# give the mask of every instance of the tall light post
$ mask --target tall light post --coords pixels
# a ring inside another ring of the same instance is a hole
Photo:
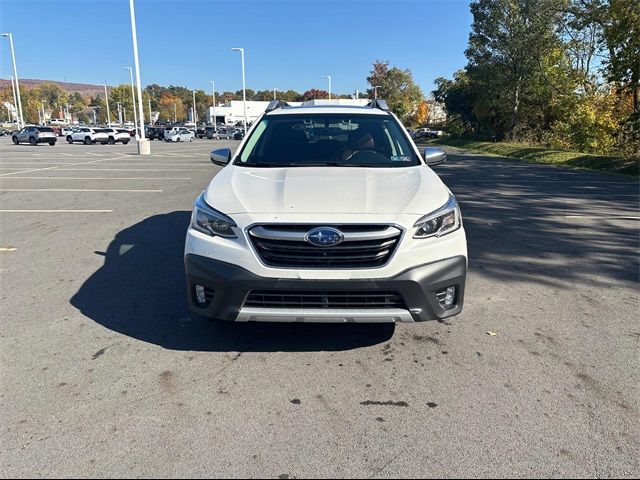
[[[136,26],[135,15],[134,0],[130,0],[130,11],[134,56],[134,61],[136,73],[138,100],[138,112],[141,119],[144,119],[143,115],[142,94],[140,73],[138,51]],[[138,154],[143,155],[149,155],[151,152],[149,140],[145,138],[144,125],[140,130],[140,138],[138,141]]]
[[[245,71],[244,48],[232,48],[231,51],[237,51],[241,53],[242,67],[242,81],[243,89],[242,87],[243,94],[243,98],[244,120],[244,131],[246,135],[247,129],[247,120],[246,97],[246,92]]]
[[[13,39],[11,33],[2,33],[2,37],[8,37],[9,39],[12,57],[13,66],[15,83],[15,87],[17,94],[17,107],[19,114],[18,126],[21,127],[25,126],[22,106],[19,85],[14,48]]]
[[[193,98],[193,103],[192,120],[197,130],[197,123],[196,104],[195,93],[195,89],[192,90]]]
[[[374,99],[377,99],[377,89],[382,87],[378,85],[379,86],[373,86],[374,92]]]
[[[14,77],[10,76],[11,83],[13,94],[14,103],[13,105],[15,112],[16,122],[19,123],[18,107],[17,104],[16,89],[14,83]],[[12,120],[13,118],[13,111],[12,113]]]
[[[131,87],[132,99],[132,103],[134,114],[134,128],[136,132],[136,139],[140,139],[139,138],[137,131],[138,127],[138,123],[136,111],[136,107],[135,90],[133,79],[133,74],[132,67],[124,67],[125,70],[129,70],[130,75]]]
[[[177,121],[177,104],[174,103],[173,106],[174,104],[174,123],[178,122]]]
[[[213,117],[214,131],[217,132],[217,122],[216,111],[215,90],[215,81],[211,80],[207,82],[212,84],[212,97]]]
[[[149,124],[152,125],[154,124],[152,117],[151,103],[151,99],[149,98],[148,97],[148,101],[149,119]]]
[[[277,88],[274,87],[273,90],[273,99],[276,100],[277,100],[277,98],[276,94]]]
[[[105,84],[107,83],[103,84],[105,93],[106,106],[107,112],[107,121],[108,119],[107,126],[110,127],[111,125],[110,118],[110,114],[108,98],[107,85]]]
[[[331,76],[327,75],[326,75],[322,77],[328,79],[329,88],[328,91],[329,95],[329,99],[331,99],[332,98],[331,93],[331,83],[332,81]]]

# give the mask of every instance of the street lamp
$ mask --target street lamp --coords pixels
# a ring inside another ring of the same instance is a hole
[[[276,100],[277,100],[276,94],[277,88],[273,88],[273,96],[274,94],[273,99]]]
[[[216,112],[215,91],[215,81],[211,80],[207,82],[212,84],[212,95],[213,115],[214,131],[217,132],[217,121]]]
[[[378,85],[379,86],[373,86],[374,92],[374,99],[377,99],[377,89],[382,87]]]
[[[136,111],[136,106],[135,91],[134,87],[133,76],[132,67],[124,67],[125,70],[129,70],[130,76],[131,85],[132,99],[132,103],[134,114],[134,128],[136,132],[136,139],[139,139],[137,131],[138,127],[138,123]]]
[[[10,76],[11,83],[13,95],[14,104],[13,105],[15,111],[16,122],[19,123],[18,106],[17,107],[16,89],[14,83],[14,77]],[[11,119],[9,120],[13,121],[13,114],[14,112],[11,112]]]
[[[195,89],[192,90],[193,98],[193,103],[192,120],[197,131],[197,123],[196,104],[195,93]]]
[[[18,104],[17,106],[19,114],[19,119],[18,126],[23,128],[24,124],[24,119],[23,115],[21,99],[19,85],[14,48],[13,42],[12,33],[2,33],[2,37],[8,37],[9,39],[12,57],[14,73],[14,76],[17,94],[17,100]]]
[[[329,99],[331,99],[331,76],[327,75],[323,76],[323,78],[328,78],[329,88],[328,92],[329,94]]]
[[[105,84],[107,83],[103,84],[105,93],[106,105],[108,121],[107,126],[110,127],[111,125],[110,118],[110,114],[108,98],[107,85]]]
[[[134,61],[136,73],[138,100],[138,112],[141,119],[145,118],[143,115],[142,94],[140,73],[139,62],[136,27],[134,3],[134,0],[130,0],[130,13],[132,30],[132,34],[134,57]],[[145,138],[144,124],[140,129],[140,138],[138,141],[138,153],[141,155],[149,155],[151,152],[149,140]]]
[[[231,51],[237,51],[241,53],[242,67],[243,100],[244,118],[244,131],[246,135],[247,129],[247,119],[246,98],[246,94],[245,71],[244,48],[232,48]]]

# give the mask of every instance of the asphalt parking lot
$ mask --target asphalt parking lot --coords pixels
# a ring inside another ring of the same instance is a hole
[[[189,144],[152,143],[151,157],[134,156],[136,145],[12,145],[8,136],[0,138],[0,262],[2,289],[0,333],[1,477],[143,477],[349,477],[467,476],[500,477],[636,477],[640,475],[639,183],[626,178],[566,170],[464,154],[450,154],[448,164],[435,168],[461,202],[469,243],[470,264],[464,313],[444,323],[389,326],[347,325],[245,325],[211,322],[191,314],[186,306],[182,262],[183,241],[193,200],[218,170],[208,160],[210,149],[238,142],[199,140]]]

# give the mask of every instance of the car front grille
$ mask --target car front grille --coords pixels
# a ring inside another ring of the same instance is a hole
[[[260,259],[268,266],[288,268],[323,268],[327,269],[356,268],[373,268],[385,265],[393,254],[399,242],[402,232],[398,227],[386,225],[295,225],[260,225],[249,229],[249,237]],[[342,242],[334,246],[316,246],[306,241],[306,235],[316,227],[328,227],[340,231],[345,238]]]
[[[372,291],[318,291],[274,290],[254,290],[249,292],[244,303],[244,307],[262,308],[335,309],[387,309],[406,308],[401,295],[396,292],[371,290]]]

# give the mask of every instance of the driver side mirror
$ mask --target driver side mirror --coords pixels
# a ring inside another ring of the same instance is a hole
[[[211,162],[217,165],[226,166],[230,162],[231,158],[231,150],[227,148],[223,149],[213,150],[210,155]]]
[[[447,158],[446,152],[438,148],[432,147],[426,147],[423,152],[423,156],[425,161],[428,166],[433,166],[445,163]]]

